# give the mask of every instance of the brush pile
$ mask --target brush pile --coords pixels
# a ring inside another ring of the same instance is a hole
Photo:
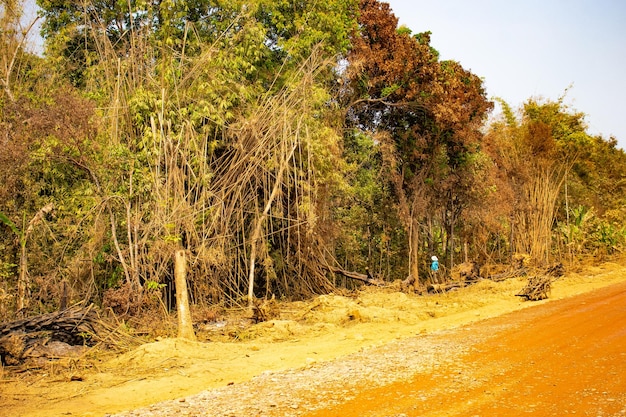
[[[548,268],[544,274],[529,277],[527,285],[515,296],[522,297],[530,301],[537,301],[547,299],[551,290],[552,282],[564,274],[564,269],[563,264],[559,263]]]
[[[2,364],[11,366],[21,364],[31,359],[72,357],[80,355],[87,346],[94,344],[99,321],[99,317],[92,307],[75,306],[57,312],[49,313],[6,323],[0,323],[0,359]]]
[[[516,295],[530,301],[537,301],[547,299],[549,295],[551,289],[552,281],[552,277],[545,275],[538,275],[536,276],[529,277],[528,282],[524,288]]]

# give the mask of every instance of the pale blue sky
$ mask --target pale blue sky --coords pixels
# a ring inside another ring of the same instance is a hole
[[[530,97],[541,97],[555,101],[572,85],[566,96],[565,103],[587,115],[588,132],[606,137],[614,136],[622,149],[626,149],[626,2],[621,0],[387,0],[400,22],[415,32],[432,31],[431,45],[441,53],[441,59],[453,59],[484,79],[489,97],[501,97],[516,109]]]

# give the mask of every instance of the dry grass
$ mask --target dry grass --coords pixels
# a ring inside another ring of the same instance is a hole
[[[103,331],[98,337],[98,343],[79,357],[54,360],[36,367],[3,369],[3,378],[33,381],[52,377],[63,380],[104,370],[129,376],[139,375],[164,366],[165,361],[178,362],[180,366],[197,357],[215,358],[222,351],[255,349],[278,342],[295,343],[312,343],[341,337],[356,338],[357,344],[378,343],[422,331],[435,331],[468,323],[534,305],[515,296],[527,283],[527,278],[514,278],[499,282],[482,280],[471,286],[440,294],[417,295],[400,292],[394,288],[364,287],[357,291],[318,296],[308,301],[288,302],[274,300],[266,305],[267,320],[255,324],[248,308],[200,307],[192,309],[199,343],[176,340],[175,316],[168,316],[156,321],[154,315],[147,314],[132,321],[114,321],[113,316],[101,324]],[[554,281],[551,298],[558,299],[623,280],[623,267],[616,263],[606,263],[599,266],[578,265],[580,269]]]

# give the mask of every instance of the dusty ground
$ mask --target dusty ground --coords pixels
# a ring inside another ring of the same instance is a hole
[[[511,338],[520,330],[510,330],[512,317],[503,314],[560,299],[626,281],[626,269],[613,263],[604,265],[569,274],[556,282],[548,302],[531,303],[514,296],[524,285],[524,280],[514,279],[499,283],[485,281],[453,293],[419,297],[387,290],[369,289],[351,297],[332,295],[320,297],[311,302],[283,305],[276,319],[250,327],[218,322],[203,329],[203,335],[214,341],[194,343],[170,339],[144,345],[124,355],[87,367],[81,362],[65,362],[46,366],[45,371],[19,374],[5,371],[0,375],[0,403],[3,416],[100,416],[135,409],[166,400],[201,394],[151,407],[125,415],[212,415],[216,416],[303,415],[317,408],[326,408],[317,415],[348,415],[344,403],[353,411],[361,404],[360,416],[375,408],[366,398],[388,398],[388,403],[401,408],[372,415],[417,415],[415,402],[403,403],[401,399],[418,395],[412,388],[429,385],[443,386],[442,381],[451,381],[450,389],[461,386],[455,396],[467,403],[486,396],[500,394],[503,382],[518,378],[525,386],[525,397],[538,398],[550,383],[551,368],[542,367],[546,373],[538,376],[514,367],[512,363],[523,363],[515,347],[503,345],[497,349],[511,356],[510,366],[501,366],[501,382],[493,381],[497,386],[489,387],[490,382],[471,372],[456,359],[492,351],[495,331],[512,331]],[[572,392],[588,399],[605,396],[608,403],[621,404],[623,400],[607,390],[597,392],[575,391],[576,383]],[[623,346],[609,343],[605,347],[617,363],[625,363]],[[490,330],[478,330],[469,324],[502,315]],[[513,405],[503,400],[494,414],[481,410],[476,415],[507,415]],[[500,363],[495,358],[487,356],[470,363]],[[537,404],[524,401],[524,412],[533,411]],[[579,375],[572,375],[572,382],[580,381],[586,370],[581,368]],[[520,335],[522,341],[534,339],[534,332]],[[237,335],[237,341],[226,341],[229,335]],[[425,395],[422,402],[432,405],[432,400]],[[543,385],[535,383],[536,378],[549,381]],[[558,357],[550,357],[555,364],[562,362]],[[534,362],[546,359],[539,353]],[[546,334],[535,335],[542,341]],[[616,377],[604,378],[615,383]]]

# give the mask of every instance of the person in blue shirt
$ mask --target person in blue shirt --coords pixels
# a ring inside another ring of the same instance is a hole
[[[431,259],[431,275],[432,279],[435,283],[439,283],[438,273],[439,267],[439,262],[437,256],[432,256]]]
[[[437,256],[432,256],[431,259],[431,270],[434,274],[435,273],[439,270],[439,262]]]

